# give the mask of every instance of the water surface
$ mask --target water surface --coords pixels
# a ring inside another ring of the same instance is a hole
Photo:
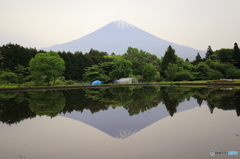
[[[160,158],[170,159],[175,158],[239,158],[239,156],[210,156],[210,150],[221,151],[236,151],[240,152],[240,145],[239,102],[239,90],[225,91],[215,88],[184,88],[176,87],[172,88],[168,87],[124,87],[116,89],[112,88],[98,89],[50,91],[18,92],[0,92],[1,101],[0,130],[0,158],[9,159],[19,158],[50,159],[82,158],[87,159],[127,158],[131,159]]]

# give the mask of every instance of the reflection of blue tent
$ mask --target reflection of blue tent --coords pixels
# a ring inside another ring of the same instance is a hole
[[[102,84],[102,82],[98,80],[94,81],[93,80],[92,85],[98,85]]]

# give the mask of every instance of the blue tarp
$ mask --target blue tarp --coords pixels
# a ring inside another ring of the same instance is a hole
[[[92,85],[98,85],[102,84],[102,82],[98,80],[94,81],[93,80]]]
[[[116,80],[112,83],[115,84],[119,83],[118,82],[118,80]]]

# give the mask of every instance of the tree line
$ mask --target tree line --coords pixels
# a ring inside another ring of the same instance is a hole
[[[167,48],[163,57],[159,58],[157,56],[142,50],[135,48],[129,47],[123,55],[115,55],[113,52],[110,56],[107,52],[102,52],[92,49],[87,53],[77,52],[73,53],[69,52],[54,52],[52,51],[48,52],[34,48],[25,48],[17,44],[8,44],[0,47],[0,66],[1,70],[0,79],[10,82],[21,83],[29,81],[35,81],[36,84],[48,83],[52,82],[54,84],[59,76],[64,77],[64,80],[69,80],[83,82],[90,82],[96,80],[100,80],[104,83],[111,83],[116,79],[127,77],[134,77],[140,81],[171,81],[194,80],[213,80],[223,78],[235,79],[240,77],[240,51],[237,43],[234,43],[233,49],[222,49],[214,51],[212,49],[209,45],[204,58],[198,52],[194,61],[191,61],[178,57],[174,49],[170,46]]]

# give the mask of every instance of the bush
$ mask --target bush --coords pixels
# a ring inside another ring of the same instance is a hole
[[[240,70],[235,68],[231,68],[229,69],[228,69],[226,74],[226,78],[231,79],[239,79],[240,77]]]
[[[0,75],[0,79],[3,80],[7,81],[8,83],[13,82],[15,82],[17,80],[18,76],[13,72],[4,72]]]
[[[174,80],[179,81],[188,80],[192,79],[192,76],[190,72],[188,71],[184,71],[177,73],[177,74]]]
[[[223,76],[221,72],[217,71],[213,70],[215,71],[212,71],[207,73],[209,78],[209,79],[214,80],[220,79],[224,77]]]
[[[75,84],[75,82],[71,80],[68,80],[64,83],[67,85],[71,85]]]

